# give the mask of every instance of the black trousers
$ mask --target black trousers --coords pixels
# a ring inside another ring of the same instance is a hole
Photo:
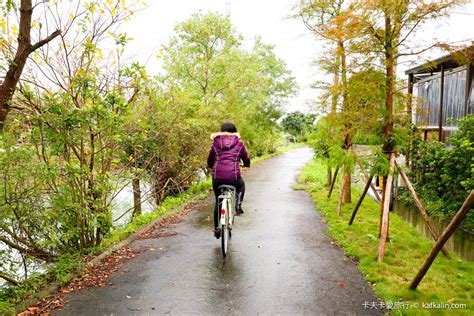
[[[214,227],[217,228],[218,226],[219,211],[220,207],[218,204],[218,197],[221,193],[219,189],[217,188],[221,185],[231,185],[235,187],[236,187],[237,192],[237,197],[240,196],[240,203],[242,202],[244,197],[245,191],[245,184],[242,178],[237,179],[239,180],[224,180],[212,179],[212,184],[215,196],[215,200],[216,200],[215,204],[214,213]]]

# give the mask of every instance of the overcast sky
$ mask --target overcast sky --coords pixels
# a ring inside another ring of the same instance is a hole
[[[311,84],[324,76],[310,64],[324,48],[322,42],[318,42],[307,30],[302,22],[288,17],[296,0],[230,0],[231,21],[239,33],[243,34],[246,39],[252,39],[260,35],[265,43],[274,44],[276,55],[285,61],[300,86],[299,95],[290,101],[288,111],[301,110],[307,112],[306,102],[317,98],[317,92],[310,88]],[[137,13],[134,19],[123,27],[128,35],[134,39],[130,42],[129,50],[135,52],[135,56],[141,63],[145,63],[149,72],[154,73],[159,72],[159,65],[156,58],[157,53],[162,45],[166,44],[172,35],[175,24],[186,19],[193,13],[200,11],[204,12],[215,11],[225,14],[227,10],[227,0],[148,0],[148,5],[146,9]],[[422,32],[418,33],[415,39],[415,45],[423,45],[430,42],[435,38],[439,40],[448,41],[474,40],[474,5],[470,3],[463,8],[456,9],[451,18],[425,25]],[[430,53],[424,54],[423,58],[438,57],[444,53],[435,51]],[[399,67],[400,73],[413,65],[402,61]]]

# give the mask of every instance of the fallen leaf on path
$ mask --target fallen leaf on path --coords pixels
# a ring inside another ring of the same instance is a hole
[[[341,282],[340,281],[339,286],[343,287],[349,285],[347,283]]]
[[[95,256],[86,256],[84,259],[84,264],[87,268],[83,275],[72,280],[65,288],[61,289],[55,294],[46,299],[41,300],[37,305],[33,306],[18,314],[19,316],[36,315],[40,315],[44,316],[49,315],[53,309],[63,307],[65,302],[64,296],[74,291],[89,287],[103,287],[106,285],[112,285],[112,283],[107,281],[110,276],[115,272],[128,260],[135,257],[146,249],[142,248],[137,250],[132,249],[127,245],[109,255],[104,259],[94,265],[87,265]],[[202,203],[190,203],[183,211],[178,214],[174,214],[163,218],[141,234],[137,239],[157,238],[177,235],[177,232],[171,231],[164,231],[164,229],[178,223],[193,210],[198,209]],[[165,249],[161,247],[158,249],[162,250]],[[135,310],[140,312],[140,308]]]
[[[49,315],[53,309],[64,307],[64,296],[73,291],[76,291],[88,287],[103,287],[111,283],[107,281],[111,274],[116,271],[128,260],[135,257],[140,252],[144,251],[144,249],[133,250],[129,246],[125,246],[109,255],[100,262],[99,262],[94,265],[89,265],[82,276],[75,278],[65,287],[61,289],[55,294],[46,299],[42,299],[37,305],[30,307],[18,315],[24,316],[29,315],[40,315],[44,316]]]

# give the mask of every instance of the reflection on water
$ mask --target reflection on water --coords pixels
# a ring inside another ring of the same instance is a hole
[[[474,251],[473,247],[474,243],[474,235],[464,231],[458,228],[445,245],[446,245],[447,249],[454,252],[459,257],[465,260],[472,261],[474,262]],[[406,205],[399,201],[395,201],[393,211],[399,216],[414,227],[426,237],[432,239],[428,228],[423,218],[416,207],[411,207]],[[432,218],[433,223],[440,235],[444,229],[445,229],[448,223]]]
[[[114,224],[114,226],[123,226],[127,224],[131,221],[132,217],[134,203],[133,194],[133,190],[132,185],[130,181],[126,179],[122,179],[122,181],[118,181],[115,187],[120,188],[113,195],[114,197],[112,203],[112,213]],[[152,195],[152,186],[147,183],[141,182],[140,187],[142,195],[142,215],[153,211],[156,209],[156,205]]]

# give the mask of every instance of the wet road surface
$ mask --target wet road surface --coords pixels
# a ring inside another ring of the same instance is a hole
[[[368,285],[357,268],[325,234],[326,225],[305,192],[292,190],[298,171],[313,157],[309,148],[298,148],[263,162],[245,174],[246,196],[243,206],[245,215],[237,218],[230,243],[230,252],[224,261],[219,241],[212,236],[211,205],[193,211],[183,221],[167,230],[178,232],[176,236],[139,240],[132,243],[133,248],[145,247],[147,250],[128,262],[110,278],[110,285],[100,288],[90,288],[69,294],[66,298],[69,302],[63,310],[55,310],[54,315],[184,315],[193,314],[212,315],[216,314],[233,315],[356,315],[377,314],[381,311],[364,309],[364,302],[372,303],[377,301]],[[341,286],[341,282],[348,284]]]

